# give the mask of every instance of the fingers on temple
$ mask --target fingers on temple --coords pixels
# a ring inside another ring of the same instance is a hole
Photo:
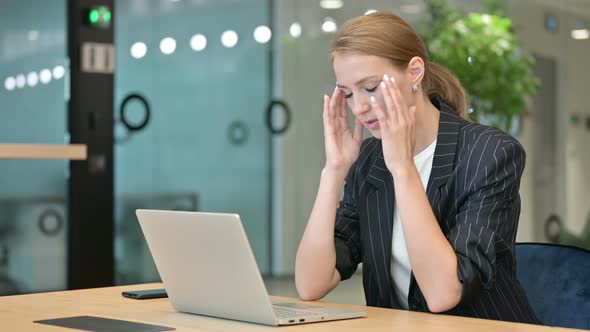
[[[385,103],[386,108],[385,112],[387,116],[393,120],[395,120],[397,116],[394,102],[393,101],[391,87],[391,83],[388,76],[384,74],[384,78],[380,85],[383,94],[383,98]]]
[[[391,76],[390,83],[390,90],[392,98],[395,108],[398,112],[398,121],[407,121],[409,118],[408,109],[407,105],[395,80]]]
[[[329,96],[328,96],[324,94],[323,99],[323,117],[324,125],[326,125],[329,121],[329,116],[330,100]]]
[[[340,104],[342,91],[337,87],[336,87],[331,98],[329,113],[329,116],[331,120],[335,120],[339,115],[340,111]]]

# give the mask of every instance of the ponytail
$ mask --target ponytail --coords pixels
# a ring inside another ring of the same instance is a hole
[[[437,97],[441,99],[453,109],[460,117],[467,118],[467,95],[465,90],[456,76],[446,68],[430,61],[426,66],[426,72],[423,83],[424,91],[429,98]]]

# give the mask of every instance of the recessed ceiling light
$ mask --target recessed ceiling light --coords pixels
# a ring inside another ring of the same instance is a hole
[[[31,87],[33,87],[37,85],[39,81],[39,78],[37,73],[35,72],[30,72],[27,76],[27,84]]]
[[[43,84],[48,84],[51,80],[51,71],[48,69],[44,69],[40,71],[39,76],[40,82]]]
[[[142,58],[146,55],[147,51],[147,47],[145,43],[141,42],[135,42],[131,47],[130,52],[132,57],[136,59],[138,59]]]
[[[165,37],[167,38],[162,39],[160,43],[160,49],[163,54],[168,55],[173,54],[176,49],[176,40],[170,37]]]
[[[190,45],[193,50],[197,51],[201,51],[205,49],[207,45],[207,39],[204,35],[200,34],[196,34],[191,38],[190,43]]]
[[[6,90],[11,91],[15,89],[16,85],[16,79],[13,77],[7,77],[5,80],[4,85]]]
[[[332,18],[326,17],[323,22],[321,28],[323,32],[328,33],[333,33],[337,31],[337,25],[335,21]]]
[[[23,88],[26,84],[26,79],[24,75],[25,74],[20,74],[16,76],[16,87],[19,88]]]
[[[224,32],[223,33],[221,37],[221,41],[223,45],[224,46],[228,48],[233,48],[237,43],[239,38],[236,32],[232,30],[228,30]]]
[[[272,33],[269,27],[262,25],[257,27],[256,27],[254,31],[254,38],[257,42],[262,44],[266,43],[271,39]]]
[[[289,29],[289,31],[292,37],[294,38],[298,38],[301,36],[302,30],[301,24],[297,22],[293,23],[292,23]]]
[[[343,6],[343,2],[340,0],[320,0],[320,7],[324,8],[325,9],[338,9],[342,7]]]
[[[410,3],[408,4],[402,4],[400,8],[401,12],[408,14],[419,14],[423,10],[423,6],[419,3]]]
[[[65,73],[65,69],[63,66],[59,65],[53,68],[53,78],[56,80],[58,80],[64,77]]]
[[[589,39],[590,37],[590,31],[587,29],[575,29],[571,30],[571,37],[574,39],[578,40],[582,40]]]

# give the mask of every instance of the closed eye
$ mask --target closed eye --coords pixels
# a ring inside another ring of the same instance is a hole
[[[366,91],[371,93],[376,91],[376,90],[378,86],[373,87],[375,88],[367,88],[365,89]]]
[[[370,93],[371,93],[375,92],[378,87],[378,85],[372,88],[365,88],[366,91]],[[350,93],[345,95],[345,96],[343,97],[347,99],[353,96],[352,92]]]

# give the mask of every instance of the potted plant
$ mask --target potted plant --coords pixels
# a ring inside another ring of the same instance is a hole
[[[514,119],[518,119],[525,110],[527,98],[535,94],[540,86],[540,81],[534,76],[534,58],[522,51],[516,38],[511,20],[507,18],[501,4],[494,0],[485,1],[486,13],[473,13],[466,15],[449,6],[446,0],[425,0],[427,10],[430,14],[430,20],[422,23],[421,34],[427,45],[431,60],[444,66],[457,75],[470,97],[469,117],[475,121],[487,123],[510,132],[513,126]]]

